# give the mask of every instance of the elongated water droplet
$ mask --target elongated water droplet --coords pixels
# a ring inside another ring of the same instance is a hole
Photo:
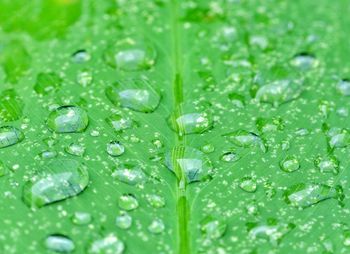
[[[142,164],[139,162],[135,162],[137,163],[127,163],[117,166],[116,170],[112,173],[112,176],[122,182],[132,185],[140,184],[146,181],[148,179],[147,178],[141,166],[138,166]]]
[[[294,156],[287,156],[287,157],[283,159],[280,163],[280,166],[281,170],[286,171],[284,172],[290,173],[295,171],[299,169],[300,168],[300,164],[298,158]]]
[[[8,126],[4,126],[0,127],[0,149],[3,148],[14,145],[20,142],[24,139],[24,135],[23,132],[18,129],[14,127]]]
[[[159,92],[154,89],[147,80],[143,79],[133,79],[131,80],[127,80],[117,83],[112,87],[108,87],[105,92],[107,97],[114,105],[119,106],[130,109],[136,111],[146,113],[150,113],[154,111],[158,106],[160,102],[161,98]]]
[[[117,216],[116,219],[116,226],[122,229],[129,229],[131,227],[132,223],[132,217],[128,214],[124,212],[122,212],[121,215]]]
[[[171,115],[168,120],[170,127],[181,135],[185,134],[202,133],[210,129],[213,125],[213,121],[211,113],[203,107],[194,105],[192,104],[187,103],[179,105]]]
[[[23,201],[30,207],[40,207],[77,195],[85,189],[89,181],[89,175],[86,166],[74,160],[63,159],[61,160],[56,160],[52,161],[35,177],[24,185],[23,192]]]
[[[245,130],[239,130],[223,135],[227,137],[228,137],[229,141],[238,146],[247,148],[256,146],[260,148],[263,152],[267,152],[267,148],[264,143],[262,139],[256,134],[252,132],[249,132]]]
[[[98,239],[92,242],[88,250],[88,254],[121,254],[124,252],[125,246],[124,244],[115,234],[111,233],[101,239]]]
[[[125,151],[125,147],[120,142],[116,141],[113,141],[107,144],[107,153],[111,156],[116,157],[122,155]]]
[[[118,204],[120,208],[126,210],[126,211],[130,211],[135,209],[138,208],[139,204],[137,200],[134,196],[135,195],[129,194],[124,194],[119,197],[119,199]]]
[[[62,85],[62,79],[55,73],[51,72],[49,73],[39,73],[37,77],[36,84],[35,82],[34,88],[35,92],[41,95],[47,95],[51,93],[53,93],[60,89]]]
[[[180,180],[183,172],[184,173],[189,183],[197,181],[204,180],[210,175],[212,168],[211,163],[207,157],[200,151],[194,148],[190,147],[185,147],[180,146],[172,148],[172,150],[167,152],[165,156],[165,164]]]
[[[83,132],[87,128],[89,121],[87,113],[82,109],[76,106],[62,106],[51,112],[47,120],[47,124],[50,129],[55,132],[60,133],[66,133]]]
[[[156,56],[156,51],[151,45],[147,44],[136,43],[136,42],[132,40],[127,40],[129,41],[124,41],[115,45],[110,46],[104,53],[104,59],[107,64],[114,68],[120,69],[124,71],[137,71],[146,70],[150,68],[155,64]]]
[[[72,222],[76,225],[85,225],[89,224],[92,220],[92,217],[90,213],[86,212],[80,212],[78,211],[74,213],[72,217]]]
[[[336,198],[342,201],[343,197],[343,192],[340,186],[335,187],[331,187],[327,185],[321,184],[310,184],[300,183],[291,186],[284,192],[283,196],[286,203],[297,207],[304,208],[311,206],[325,200],[332,198]]]
[[[68,237],[64,235],[59,234],[55,234],[47,237],[45,241],[45,245],[48,250],[58,253],[71,253],[74,251],[75,247],[75,245],[73,241]]]
[[[163,220],[156,218],[158,219],[154,219],[148,227],[148,229],[151,233],[155,234],[159,234],[163,232],[165,230],[165,226]]]
[[[217,239],[221,237],[225,234],[227,227],[227,225],[225,221],[221,219],[215,218],[211,216],[206,216],[200,223],[200,228],[203,235],[207,238],[213,239]]]

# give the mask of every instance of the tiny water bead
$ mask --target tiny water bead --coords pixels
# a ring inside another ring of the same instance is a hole
[[[257,183],[255,179],[249,176],[247,176],[242,178],[241,178],[239,182],[239,187],[246,192],[252,193],[256,191],[257,189]]]
[[[220,160],[226,162],[234,162],[240,159],[240,156],[238,155],[234,152],[230,151],[231,152],[225,152],[222,156],[221,154]]]
[[[25,137],[22,131],[14,127],[10,126],[4,126],[0,127],[0,149],[3,148],[11,146],[21,142]]]
[[[292,58],[290,62],[291,66],[298,68],[300,70],[305,71],[309,70],[318,66],[319,62],[314,55],[306,52],[303,52],[296,55]]]
[[[77,211],[76,213],[75,211],[72,217],[72,220],[73,224],[78,225],[85,225],[89,224],[92,220],[92,217],[90,213],[86,212],[81,212]]]
[[[118,204],[121,209],[128,211],[135,210],[137,207],[138,209],[139,204],[137,200],[134,195],[130,194],[124,194],[119,197],[119,199]]]
[[[266,85],[261,86],[258,90],[255,97],[258,101],[272,104],[274,106],[278,106],[282,104],[293,100],[297,98],[301,95],[302,91],[302,82],[298,80],[278,80]]]
[[[267,152],[267,148],[264,143],[262,139],[256,134],[252,132],[249,132],[245,130],[238,130],[233,132],[222,135],[227,137],[229,141],[237,146],[246,148],[255,147],[259,147],[261,151],[266,152]]]
[[[300,164],[298,158],[296,156],[292,155],[293,156],[289,156],[285,157],[281,162],[280,160],[280,166],[281,170],[286,172],[289,173],[293,172],[299,169],[300,168]]]
[[[49,236],[45,239],[45,247],[50,251],[57,253],[72,253],[75,249],[75,245],[73,241],[68,237],[64,235],[58,234],[54,234]]]
[[[133,124],[133,122],[129,117],[120,115],[121,114],[113,114],[106,119],[106,122],[117,132],[119,132],[132,128]]]
[[[92,242],[87,252],[87,254],[121,254],[123,253],[125,249],[125,245],[115,234],[111,233],[110,233],[103,238],[95,240]]]
[[[161,233],[165,230],[165,226],[163,220],[162,220],[158,218],[157,218],[153,220],[152,221],[148,227],[149,232],[153,233],[154,234],[159,234]]]
[[[121,215],[117,216],[116,219],[116,226],[122,229],[129,229],[132,225],[132,218],[128,213],[122,212]]]
[[[47,95],[51,93],[53,93],[60,89],[62,85],[62,80],[56,73],[50,72],[48,73],[39,73],[37,76],[36,82],[34,86],[34,89],[37,94],[43,95]]]
[[[314,163],[317,169],[322,173],[332,173],[336,176],[339,172],[340,162],[334,155],[330,155],[325,157],[318,156],[314,161]]]
[[[213,239],[217,239],[221,237],[225,234],[227,228],[227,224],[226,223],[223,219],[214,217],[212,216],[206,216],[200,223],[200,229],[202,234],[207,238]]]
[[[108,99],[116,106],[120,106],[124,108],[128,108],[135,111],[139,112],[148,113],[155,111],[159,104],[161,99],[160,93],[154,89],[148,81],[144,79],[131,79],[115,83],[113,86],[106,88],[105,92]]]
[[[145,196],[147,197],[146,198],[148,202],[152,207],[156,208],[160,208],[165,206],[165,201],[164,197],[154,194],[149,194]]]
[[[198,106],[188,103],[183,103],[178,106],[168,119],[168,123],[171,128],[172,129],[177,132],[181,135],[186,134],[202,133],[208,130],[213,127],[213,119],[211,114],[209,110],[205,109],[205,107]]]
[[[196,149],[191,147],[178,146],[167,152],[166,151],[165,160],[165,164],[168,168],[170,170],[175,173],[178,179],[182,179],[182,173],[186,176],[188,182],[190,183],[198,181],[204,180],[210,176],[212,170],[212,166],[210,160],[206,157],[204,153]]]
[[[146,181],[147,179],[142,167],[141,166],[141,162],[137,162],[133,163],[125,163],[117,166],[116,171],[115,169],[111,176],[122,182],[131,185],[135,185],[140,184]]]
[[[91,55],[85,50],[83,49],[79,49],[81,50],[78,50],[72,54],[72,61],[76,63],[83,63],[87,62],[91,59]]]
[[[63,159],[57,160],[58,159],[52,161],[34,177],[23,186],[23,201],[30,207],[35,208],[39,208],[46,205],[75,196],[82,192],[87,187],[89,180],[89,175],[86,166],[74,160]]]
[[[65,148],[65,150],[68,154],[76,156],[81,157],[85,154],[85,151],[86,149],[84,145],[77,143],[71,143],[70,145]]]
[[[155,64],[156,60],[157,53],[155,49],[150,44],[146,43],[142,44],[137,42],[133,40],[126,40],[111,46],[105,51],[104,55],[104,59],[107,64],[112,67],[118,69],[125,71],[138,71],[147,70],[151,68]]]
[[[122,144],[118,141],[113,141],[107,144],[107,153],[111,156],[116,157],[121,155],[124,154],[125,150],[125,148],[123,144]]]
[[[336,86],[337,91],[344,96],[350,96],[350,79],[344,79],[340,81],[339,81]]]
[[[304,183],[300,183],[291,186],[282,194],[286,203],[296,207],[305,208],[316,204],[322,201],[333,198],[337,199],[340,201],[344,199],[343,190],[341,186],[332,187],[327,185],[322,184],[310,183],[306,184]]]
[[[61,106],[55,110],[50,113],[47,120],[47,124],[50,130],[59,133],[68,133],[83,132],[87,128],[89,121],[88,115],[82,108],[75,106]]]

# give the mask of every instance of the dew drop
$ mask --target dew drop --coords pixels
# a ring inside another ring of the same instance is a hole
[[[215,149],[214,145],[207,143],[209,144],[205,144],[201,147],[201,151],[206,154],[207,154],[211,153],[215,151]]]
[[[77,75],[77,81],[81,86],[86,87],[90,85],[92,83],[93,79],[92,73],[88,70],[81,70],[83,71],[79,71]]]
[[[44,159],[51,159],[57,157],[57,155],[58,155],[56,151],[52,150],[46,150],[48,151],[44,151],[39,154],[40,157]]]
[[[75,196],[82,192],[88,184],[89,180],[89,175],[86,166],[74,160],[63,159],[61,160],[56,160],[52,161],[36,176],[25,184],[23,188],[23,200],[29,207],[38,208],[62,200]]]
[[[123,146],[119,141],[113,141],[107,144],[107,153],[111,156],[116,157],[121,155],[124,154],[125,150],[124,144]]]
[[[135,210],[137,207],[138,209],[139,204],[137,200],[134,195],[130,194],[124,194],[119,197],[119,199],[118,204],[121,209],[128,211]]]
[[[294,156],[287,156],[287,157],[283,159],[280,163],[280,166],[281,170],[286,172],[289,173],[293,172],[299,169],[300,168],[300,164],[298,158]]]
[[[83,63],[88,62],[91,58],[91,56],[86,50],[82,49],[80,50],[78,50],[72,54],[72,58],[73,62],[78,63]]]
[[[146,195],[146,198],[148,202],[152,207],[156,208],[160,208],[165,206],[165,199],[162,197],[158,195],[154,194],[150,194]]]
[[[65,150],[68,154],[76,156],[81,157],[85,154],[85,151],[86,149],[84,145],[77,143],[71,143],[70,145],[65,148]]]
[[[88,254],[121,254],[124,252],[125,246],[124,244],[115,234],[111,233],[101,239],[98,239],[92,242],[88,250]]]
[[[129,117],[125,117],[119,114],[113,114],[106,119],[106,121],[114,130],[118,132],[123,131],[129,129],[133,126],[133,122]]]
[[[247,192],[252,193],[256,191],[257,189],[257,185],[256,180],[249,176],[248,176],[240,179],[239,186],[241,189]]]
[[[335,156],[331,155],[324,157],[319,156],[315,159],[314,163],[317,169],[322,173],[332,173],[336,176],[339,172],[339,166],[340,162],[339,161]]]
[[[66,133],[83,132],[87,128],[89,121],[87,113],[79,107],[75,106],[62,106],[51,112],[47,120],[47,124],[50,130],[59,133]]]
[[[87,212],[83,212],[77,211],[78,212],[74,212],[74,213],[71,219],[72,219],[73,224],[78,225],[85,225],[89,224],[92,220],[92,218],[91,214]]]
[[[4,126],[0,127],[0,149],[3,148],[11,146],[21,142],[24,138],[25,137],[23,133],[23,132],[16,128],[11,126]]]
[[[154,111],[158,106],[160,102],[161,98],[160,93],[153,88],[147,80],[143,79],[130,79],[132,80],[127,80],[117,83],[112,87],[108,87],[105,91],[107,97],[114,105],[119,106],[130,109],[136,111],[146,113],[150,113]]]
[[[45,245],[48,250],[51,251],[58,253],[71,253],[74,251],[75,247],[75,245],[73,241],[68,237],[64,235],[58,234],[54,234],[49,236],[48,236],[45,241]]]
[[[225,234],[227,227],[227,225],[225,221],[221,219],[215,218],[211,216],[207,216],[200,222],[200,226],[201,232],[206,238],[215,239],[217,239],[221,237]]]
[[[318,66],[319,62],[314,55],[310,54],[306,52],[303,52],[296,55],[291,59],[290,64],[294,67],[298,68],[300,70],[305,71],[309,70]]]
[[[339,81],[337,85],[336,84],[336,89],[337,89],[339,93],[345,96],[350,96],[350,80],[348,79],[344,79],[340,81]]]
[[[119,165],[116,169],[112,174],[113,177],[120,181],[130,185],[135,185],[140,184],[146,181],[148,179],[147,178],[141,166],[138,165],[142,165],[138,162],[136,163],[127,163]]]
[[[165,227],[164,222],[160,219],[157,218],[152,221],[148,227],[149,232],[153,233],[154,234],[158,234],[162,233],[165,229]]]
[[[342,148],[348,146],[350,143],[350,132],[346,129],[335,128],[331,128],[327,133],[327,135],[329,139],[329,146],[332,148]]]
[[[267,152],[267,148],[264,143],[262,139],[256,134],[252,132],[249,132],[245,130],[239,130],[232,132],[224,135],[224,136],[228,137],[229,141],[238,146],[247,148],[256,146],[260,148],[264,153]]]
[[[280,118],[269,118],[271,119],[265,118],[258,118],[256,122],[257,129],[261,132],[264,133],[277,131],[282,130],[284,129],[284,125],[282,119]]]
[[[221,161],[228,162],[234,162],[238,160],[239,160],[240,157],[235,153],[233,152],[225,152],[220,158]]]
[[[129,229],[132,225],[132,217],[128,214],[124,212],[122,212],[121,215],[117,216],[116,219],[116,226],[122,229]]]

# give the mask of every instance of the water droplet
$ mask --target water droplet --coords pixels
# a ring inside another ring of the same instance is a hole
[[[77,75],[77,82],[84,87],[86,87],[90,85],[92,83],[93,79],[92,73],[88,70],[81,70],[83,71],[79,71]]]
[[[154,219],[148,227],[148,229],[151,233],[155,234],[159,234],[163,232],[165,230],[165,226],[163,221],[162,220],[157,218],[158,219]]]
[[[61,159],[63,160],[56,160],[52,161],[36,176],[24,185],[23,192],[23,199],[26,204],[31,207],[41,207],[77,195],[85,189],[89,181],[89,175],[86,167],[75,160]]]
[[[116,157],[122,155],[125,151],[125,147],[118,141],[113,141],[107,144],[107,153],[111,156]]]
[[[327,135],[329,139],[329,146],[332,148],[342,148],[348,146],[350,143],[350,132],[346,129],[335,128],[331,128],[327,133]]]
[[[40,157],[44,159],[49,159],[57,157],[57,155],[58,155],[56,151],[52,150],[46,150],[48,151],[44,151],[39,154]]]
[[[128,211],[134,210],[134,209],[138,208],[139,204],[137,200],[134,196],[135,195],[129,194],[124,194],[119,197],[119,199],[118,204],[121,209]]]
[[[124,252],[125,246],[124,244],[115,234],[111,233],[104,237],[104,238],[93,241],[88,250],[88,254],[121,254]]]
[[[257,128],[259,131],[263,133],[272,132],[285,129],[284,128],[284,125],[282,119],[280,118],[258,118],[256,122]]]
[[[302,89],[302,85],[300,81],[288,80],[278,80],[266,85],[261,86],[258,90],[256,94],[256,99],[261,102],[264,102],[269,103],[275,106],[279,106],[281,104],[288,102],[297,98],[301,95]]]
[[[106,122],[114,128],[114,130],[118,132],[129,129],[133,126],[133,122],[129,117],[125,117],[121,115],[117,114],[114,114],[112,115],[106,119]]]
[[[211,163],[207,157],[200,151],[191,147],[185,147],[179,146],[172,149],[172,150],[167,152],[165,156],[165,165],[173,172],[174,172],[178,179],[182,179],[182,174],[185,174],[189,183],[197,181],[204,180],[210,175],[212,168]]]
[[[165,206],[165,199],[162,197],[158,195],[154,194],[150,194],[146,195],[146,198],[148,202],[152,207],[156,208],[160,208]]]
[[[163,142],[159,139],[154,139],[153,141],[152,139],[152,143],[157,149],[161,149],[164,145]]]
[[[305,208],[313,205],[325,200],[332,198],[336,198],[341,201],[343,198],[343,192],[341,186],[332,187],[322,184],[310,184],[300,183],[291,186],[284,192],[283,196],[286,203],[296,207]]]
[[[41,95],[47,95],[51,93],[53,93],[60,89],[62,85],[62,79],[55,73],[51,73],[40,73],[37,75],[37,79],[35,84],[34,87],[35,92]]]
[[[122,229],[129,229],[131,227],[132,223],[132,217],[128,214],[124,212],[122,212],[121,215],[117,216],[116,219],[116,226]]]
[[[75,247],[75,245],[73,241],[68,237],[64,235],[59,234],[55,234],[47,237],[45,241],[45,245],[48,250],[51,251],[58,253],[70,253],[74,251]]]
[[[73,62],[78,63],[83,63],[89,61],[91,58],[91,56],[86,50],[82,49],[77,51],[72,54],[72,58]]]
[[[146,113],[150,113],[154,111],[158,106],[160,102],[161,98],[160,93],[153,88],[147,80],[143,79],[130,79],[132,80],[127,80],[117,83],[112,87],[108,87],[105,92],[107,97],[114,105],[119,106],[130,109],[136,111]]]
[[[213,239],[217,239],[221,237],[225,234],[227,227],[227,225],[225,221],[224,220],[215,218],[211,216],[206,216],[200,223],[200,228],[203,235],[207,238]]]
[[[247,148],[257,146],[264,152],[267,152],[267,148],[264,143],[262,139],[257,134],[243,130],[238,130],[224,135],[224,136],[228,137],[229,141],[238,146]]]
[[[338,159],[334,156],[332,155],[328,155],[330,156],[323,157],[319,156],[315,159],[314,163],[316,167],[320,170],[321,173],[332,173],[336,175],[339,173],[339,165],[340,163]]]
[[[140,184],[146,181],[146,176],[142,169],[140,161],[135,163],[127,163],[117,166],[116,170],[112,173],[112,176],[122,182],[132,185]]]
[[[115,45],[110,46],[104,53],[104,59],[107,64],[114,68],[120,69],[124,71],[138,71],[150,69],[155,63],[156,57],[156,52],[154,48],[150,45],[146,44],[141,44],[131,40],[127,40],[129,41],[124,41]]]
[[[244,108],[245,104],[245,100],[244,96],[233,92],[228,95],[229,100],[233,103],[235,107],[240,108]]]
[[[85,225],[89,224],[92,220],[92,218],[91,214],[87,212],[83,212],[77,211],[76,213],[75,211],[72,217],[72,222],[76,225]]]
[[[8,126],[4,126],[0,127],[0,148],[3,148],[14,145],[20,142],[24,139],[24,135],[23,132],[18,129],[14,127]]]
[[[344,79],[340,81],[339,81],[337,85],[336,84],[336,89],[337,89],[339,93],[345,96],[350,96],[350,80],[348,79]]]
[[[11,89],[7,89],[7,90],[2,91],[0,95],[0,121],[7,122],[15,121],[21,118],[22,116],[24,104],[22,100],[15,91],[15,90]]]
[[[345,230],[342,235],[343,239],[343,242],[344,246],[350,246],[350,230]]]
[[[76,143],[71,143],[67,148],[66,146],[65,151],[70,154],[76,156],[82,157],[84,154],[86,149],[84,145]]]
[[[256,180],[249,176],[248,176],[240,179],[239,186],[241,189],[247,192],[252,193],[256,191],[257,187],[257,185]]]
[[[235,153],[233,152],[225,152],[220,158],[221,161],[228,162],[234,162],[238,160],[239,160],[240,157]]]
[[[168,123],[173,130],[177,132],[181,135],[185,134],[202,133],[208,130],[213,127],[213,121],[211,113],[203,107],[187,103],[183,103],[174,111],[168,119]]]
[[[305,71],[309,70],[318,66],[319,62],[314,55],[310,54],[306,52],[302,52],[294,56],[290,62],[291,65],[303,71]]]
[[[62,106],[51,112],[47,120],[47,124],[50,129],[55,132],[60,133],[66,133],[83,132],[87,128],[89,121],[87,113],[82,109],[76,106]]]
[[[300,164],[298,158],[294,156],[287,156],[287,157],[283,159],[280,163],[280,166],[281,170],[286,171],[284,172],[290,173],[295,171],[299,169],[300,168]]]
[[[215,151],[215,149],[214,145],[210,144],[204,144],[201,148],[201,150],[202,152],[207,154],[211,153]]]

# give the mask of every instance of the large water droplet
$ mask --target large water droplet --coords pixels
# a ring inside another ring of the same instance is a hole
[[[124,41],[115,45],[110,46],[104,53],[104,59],[107,64],[114,68],[120,69],[126,71],[137,71],[146,70],[150,68],[155,64],[156,56],[156,52],[154,48],[150,45],[146,44],[141,44],[131,40],[127,40],[129,41]]]
[[[4,126],[0,127],[0,148],[4,148],[9,146],[14,145],[20,142],[24,139],[24,135],[23,132],[16,128],[11,126]]]
[[[55,234],[47,237],[45,241],[45,245],[48,250],[51,251],[58,253],[70,253],[74,251],[75,247],[75,245],[73,241],[68,237],[64,235],[59,234]]]
[[[131,80],[126,80],[116,84],[112,87],[108,87],[105,92],[107,97],[114,105],[123,107],[131,109],[135,111],[146,113],[150,113],[154,111],[158,106],[160,102],[161,97],[159,92],[154,89],[147,80],[143,79],[133,79]]]
[[[139,204],[137,200],[134,195],[130,194],[124,194],[119,197],[119,199],[118,204],[120,208],[126,210],[126,211],[130,211],[135,209],[138,208]]]
[[[66,133],[83,132],[87,128],[89,121],[87,113],[79,107],[75,106],[62,106],[51,112],[47,120],[47,124],[50,129],[55,132],[60,133]]]
[[[256,94],[256,99],[261,102],[264,102],[272,104],[275,106],[277,106],[286,102],[288,102],[295,99],[299,97],[302,91],[302,82],[293,80],[278,80],[266,85],[261,86],[258,90]]]
[[[177,132],[181,135],[186,134],[198,133],[202,133],[210,129],[213,125],[213,121],[211,113],[202,106],[196,106],[192,104],[186,103],[182,103],[184,104],[179,105],[171,115],[168,119],[168,123],[173,130]]]
[[[210,175],[212,169],[210,160],[205,156],[205,154],[195,148],[189,147],[178,146],[173,148],[172,150],[167,152],[165,156],[165,163],[168,168],[173,172],[174,172],[178,179],[182,179],[182,173],[186,176],[189,183],[197,181],[204,180]]]
[[[228,137],[229,141],[238,146],[247,148],[256,146],[260,148],[263,152],[267,152],[267,148],[264,143],[262,139],[256,134],[252,132],[249,132],[245,130],[239,130],[223,135],[227,137]]]
[[[111,233],[103,238],[93,241],[88,250],[88,254],[120,254],[124,252],[125,246],[123,242],[114,234]]]
[[[74,160],[63,159],[61,160],[56,160],[52,161],[36,176],[24,185],[23,192],[23,199],[26,204],[31,207],[40,207],[77,195],[85,189],[89,181],[89,175],[86,166]]]
[[[138,163],[128,163],[122,164],[117,166],[116,170],[112,173],[112,176],[122,182],[126,183],[130,185],[134,185],[139,184],[145,182],[147,178],[146,177],[145,173],[144,173],[140,162],[136,162]]]
[[[305,208],[331,198],[336,198],[342,201],[343,197],[343,192],[341,186],[332,187],[322,184],[310,184],[300,183],[291,186],[284,192],[283,196],[286,203],[301,208]]]
[[[46,95],[55,92],[61,88],[62,83],[62,79],[55,73],[39,73],[37,77],[36,84],[35,82],[34,88],[35,92],[41,95]]]

